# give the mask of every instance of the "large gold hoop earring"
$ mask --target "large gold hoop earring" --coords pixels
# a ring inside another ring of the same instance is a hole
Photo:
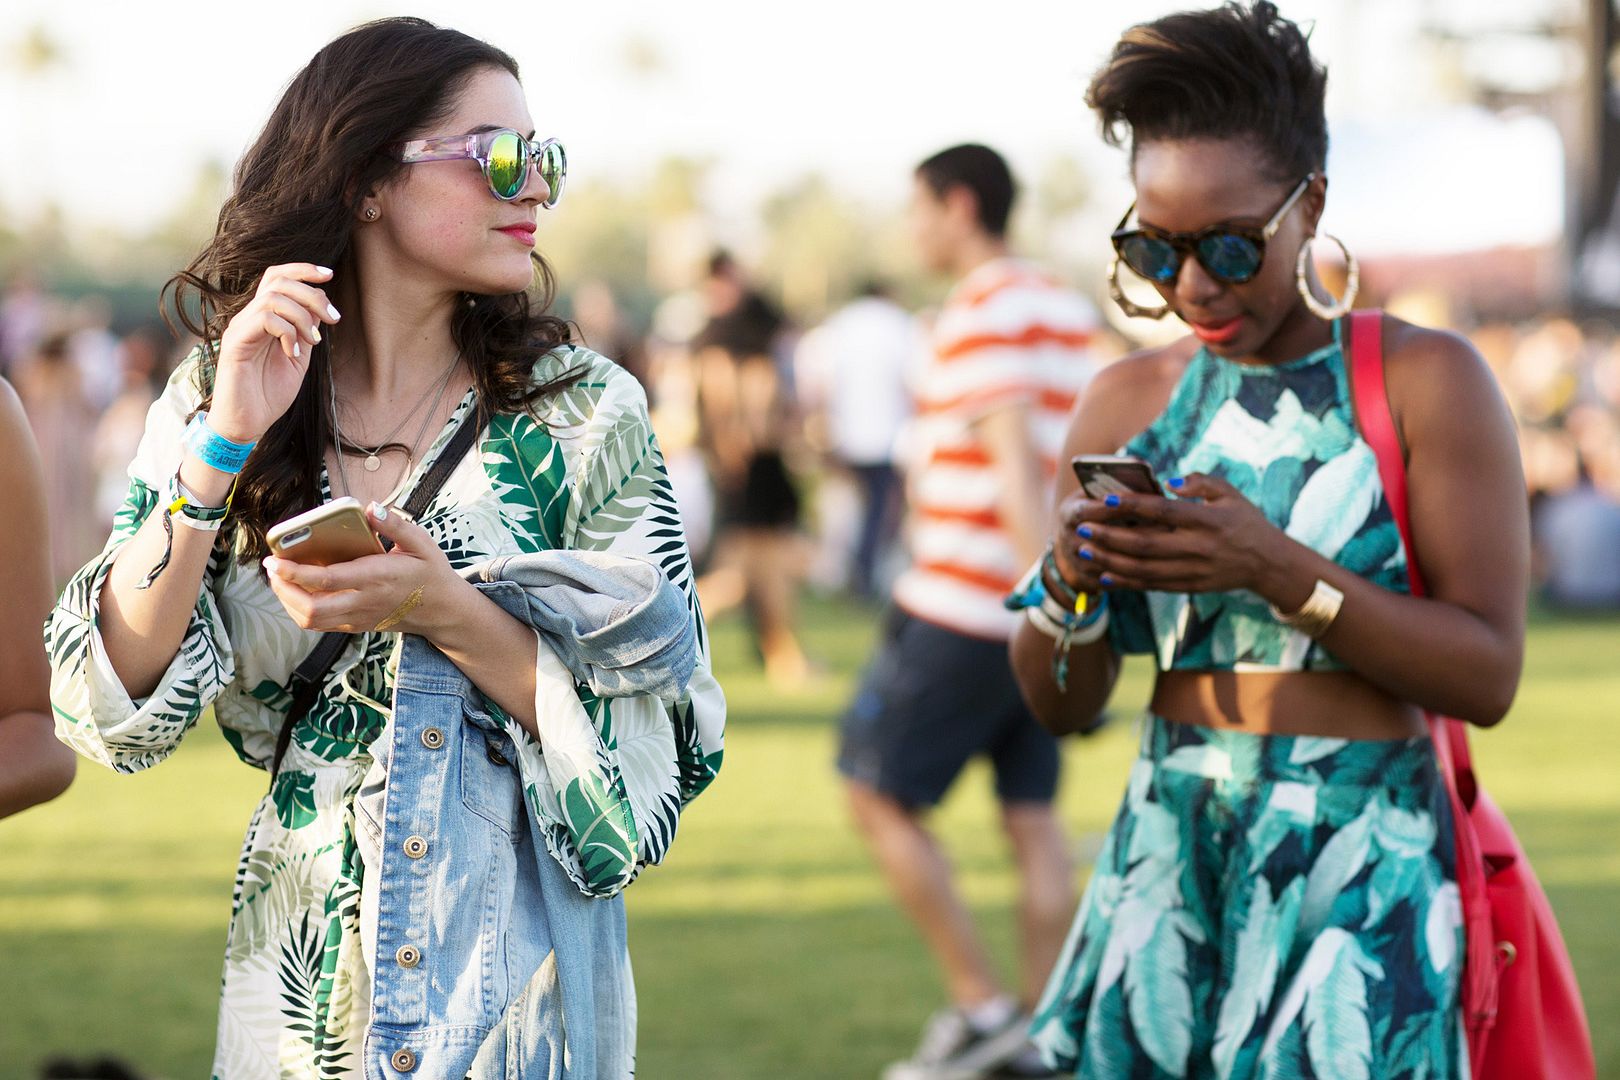
[[[1132,301],[1125,295],[1119,282],[1120,258],[1116,255],[1111,260],[1108,270],[1108,280],[1111,298],[1128,317],[1158,320],[1170,312],[1172,306],[1166,303],[1154,308],[1141,306]]]
[[[1333,321],[1350,312],[1359,289],[1359,266],[1357,260],[1342,240],[1324,232],[1323,236],[1337,244],[1345,259],[1346,269],[1346,286],[1343,296],[1331,306],[1325,305],[1314,296],[1310,286],[1307,271],[1313,237],[1307,237],[1301,246],[1296,261],[1296,283],[1298,291],[1307,308],[1318,317],[1326,321]]]

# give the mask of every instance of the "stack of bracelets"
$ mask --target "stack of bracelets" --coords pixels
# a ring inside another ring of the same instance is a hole
[[[1055,641],[1051,672],[1059,692],[1067,692],[1068,656],[1071,647],[1089,644],[1101,639],[1108,629],[1109,617],[1106,594],[1092,596],[1078,592],[1065,581],[1057,567],[1054,548],[1049,544],[1042,558],[1004,601],[1009,610],[1022,610],[1031,625]]]
[[[184,486],[178,468],[165,485],[162,518],[166,539],[164,552],[160,560],[136,588],[143,590],[148,589],[169,564],[173,545],[173,522],[176,517],[184,524],[199,531],[217,533],[227,517],[235,487],[234,482],[223,506],[210,506],[200,503],[197,496]],[[215,470],[235,476],[240,473],[256,443],[238,443],[223,437],[207,426],[207,411],[199,411],[187,426],[184,436],[184,447],[202,462]]]

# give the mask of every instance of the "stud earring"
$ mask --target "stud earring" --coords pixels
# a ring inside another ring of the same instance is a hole
[[[367,207],[364,212],[364,216],[367,221],[375,221],[379,216],[379,211],[374,207]]]

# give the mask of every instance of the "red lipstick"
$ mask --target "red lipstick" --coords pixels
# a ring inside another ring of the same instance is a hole
[[[521,243],[531,247],[535,245],[535,237],[536,225],[532,223],[520,223],[503,227],[496,230],[517,240]]]
[[[1203,323],[1189,322],[1189,326],[1195,336],[1208,344],[1222,344],[1232,341],[1243,329],[1244,318],[1240,316],[1220,323]]]

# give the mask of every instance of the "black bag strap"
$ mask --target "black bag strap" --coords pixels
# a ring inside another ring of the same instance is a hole
[[[319,696],[326,677],[354,634],[332,630],[324,634],[314,649],[295,670],[291,678],[292,700],[278,735],[270,772],[273,782],[289,746],[293,729],[308,713]],[[448,477],[468,451],[488,420],[481,403],[477,403],[443,448],[431,467],[416,484],[403,506],[403,512],[414,520],[419,519]]]

